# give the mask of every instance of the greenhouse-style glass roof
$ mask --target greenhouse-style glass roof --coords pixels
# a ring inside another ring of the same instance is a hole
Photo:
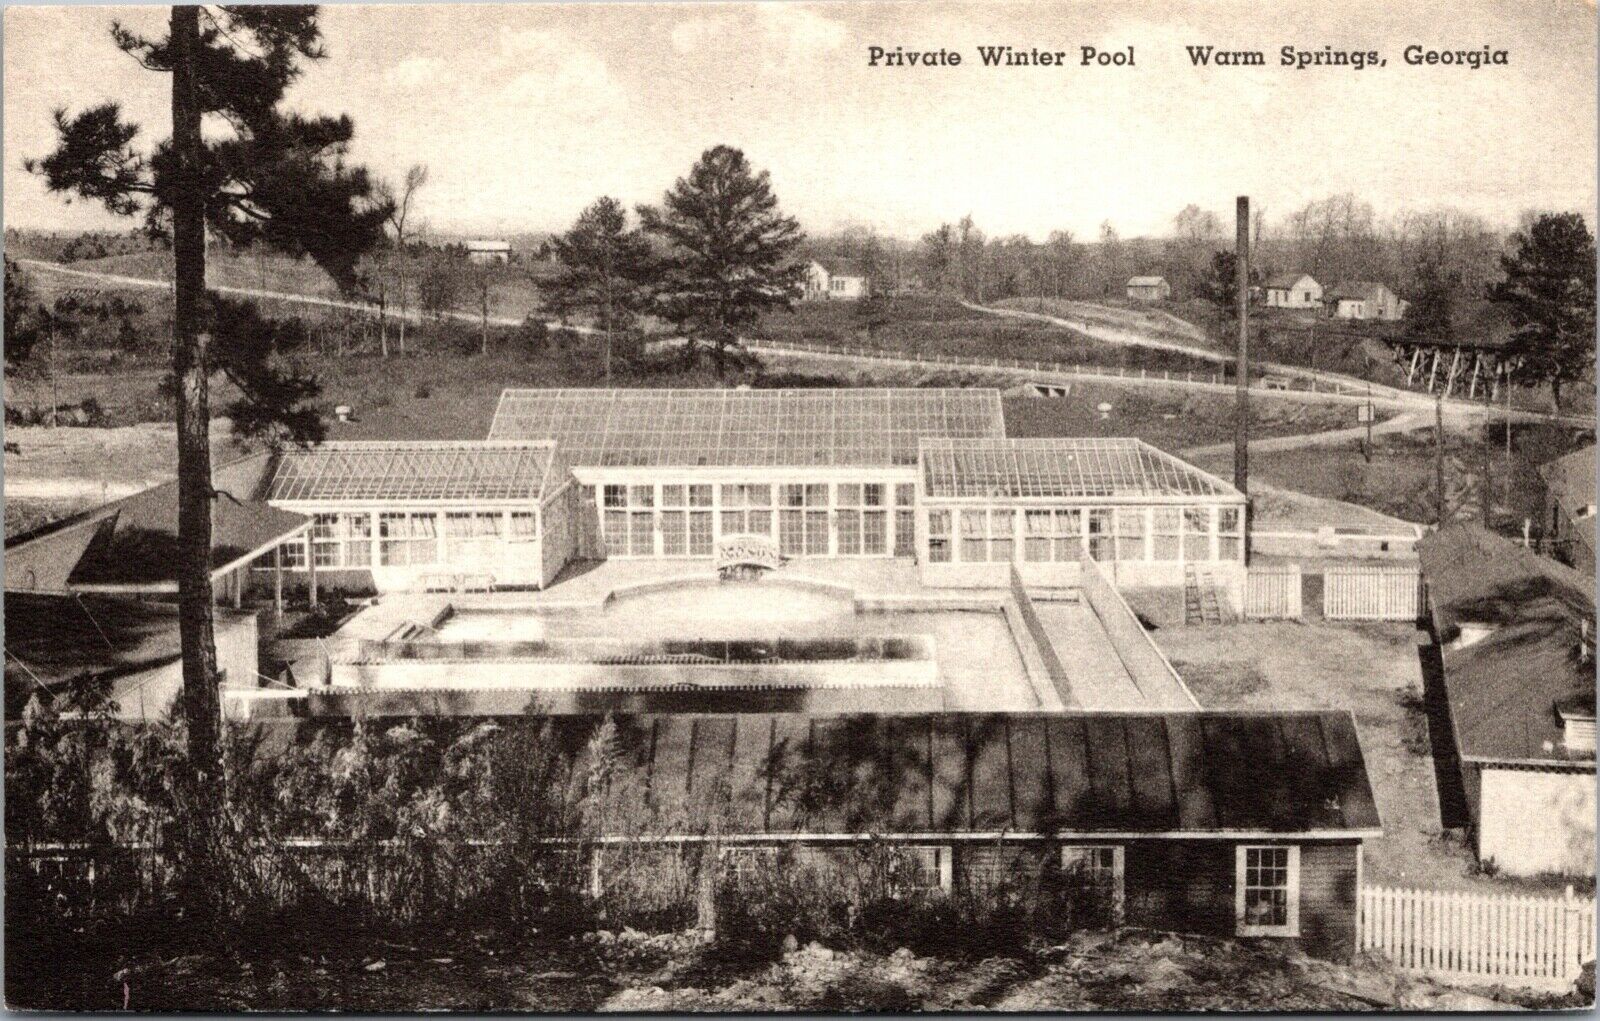
[[[428,442],[329,442],[308,449],[292,448],[280,454],[266,494],[271,501],[369,501],[537,500],[560,485],[566,474],[551,442]]]
[[[1034,439],[926,440],[920,449],[926,494],[933,498],[988,497],[1033,498],[1152,497],[1241,497],[1234,487],[1134,438],[1042,438]]]
[[[581,466],[914,466],[920,439],[1004,437],[1004,425],[998,391],[982,389],[905,389],[671,390],[538,389],[505,390],[490,430],[491,439],[546,439],[558,442],[568,463]]]

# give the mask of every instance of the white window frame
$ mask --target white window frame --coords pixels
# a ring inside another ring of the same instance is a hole
[[[1112,882],[1112,907],[1113,917],[1120,925],[1125,913],[1125,847],[1115,844],[1063,844],[1060,848],[1060,866],[1064,871],[1086,865],[1083,859],[1086,853],[1097,853],[1109,850],[1112,854],[1111,878]],[[1089,868],[1098,869],[1098,865],[1091,864]]]
[[[724,875],[730,880],[736,883],[742,881],[748,877],[753,866],[759,863],[770,867],[778,861],[779,847],[772,845],[741,846],[723,847],[719,849],[718,856]]]
[[[1300,849],[1298,845],[1267,844],[1241,844],[1236,846],[1235,889],[1236,936],[1299,937],[1299,908],[1301,881],[1300,864]],[[1287,850],[1286,905],[1286,922],[1281,925],[1254,925],[1246,923],[1246,874],[1249,851]]]
[[[897,897],[913,896],[934,892],[951,893],[954,884],[953,849],[952,845],[938,845],[917,844],[913,845],[894,845],[891,852],[897,855],[932,854],[934,867],[938,877],[935,885],[896,889],[891,894]]]

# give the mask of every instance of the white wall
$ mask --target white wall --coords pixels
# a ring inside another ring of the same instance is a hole
[[[1592,764],[1585,768],[1552,770],[1482,767],[1479,798],[1478,851],[1480,860],[1492,859],[1504,874],[1524,876],[1550,872],[1593,875],[1595,856],[1596,773]]]

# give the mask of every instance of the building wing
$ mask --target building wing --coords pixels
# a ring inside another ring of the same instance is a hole
[[[1241,496],[1231,485],[1145,443],[1134,438],[1015,438],[926,440],[921,444],[921,463],[925,494],[935,498],[989,497],[1066,499],[1108,497],[1214,497]]]

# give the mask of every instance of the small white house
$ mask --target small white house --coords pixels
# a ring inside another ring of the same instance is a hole
[[[1147,301],[1157,301],[1166,300],[1171,297],[1171,287],[1164,277],[1156,276],[1137,276],[1129,279],[1126,286],[1127,297],[1132,300]]]
[[[803,300],[855,299],[864,298],[870,294],[870,282],[864,270],[851,260],[831,259],[825,262],[814,260],[809,264],[803,290]]]
[[[1265,283],[1265,302],[1268,307],[1299,309],[1314,309],[1322,307],[1323,288],[1311,275],[1302,273],[1286,273],[1273,276]]]
[[[505,264],[509,262],[511,250],[510,242],[504,240],[474,239],[466,243],[468,261],[477,264]]]
[[[1407,304],[1384,284],[1368,281],[1348,281],[1339,283],[1327,293],[1324,299],[1331,317],[1344,319],[1392,321],[1400,319],[1403,315]]]

